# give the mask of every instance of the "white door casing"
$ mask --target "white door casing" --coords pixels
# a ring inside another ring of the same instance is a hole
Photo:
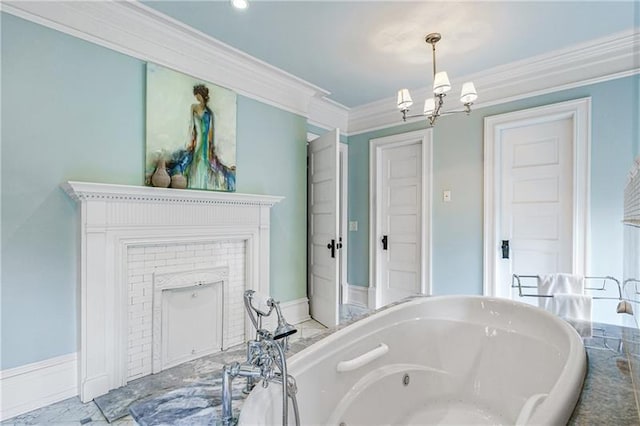
[[[370,300],[369,305],[379,307],[410,294],[420,293],[431,294],[431,176],[432,130],[428,129],[370,140],[370,266],[371,290],[369,294],[374,296],[376,300]],[[382,237],[387,234],[387,250],[383,250]]]
[[[590,128],[590,98],[576,100],[485,118],[484,227],[484,295],[511,297],[511,272],[532,275],[553,272],[569,272],[583,275],[587,272],[588,240],[588,207]],[[510,260],[502,259],[501,240],[510,240]]]
[[[339,294],[338,290],[339,268],[338,256],[339,248],[339,216],[338,212],[339,202],[339,130],[335,129],[309,142],[308,149],[309,162],[308,181],[308,196],[309,204],[308,208],[309,282],[309,292],[311,315],[315,320],[328,327],[337,325],[339,320],[338,300]]]
[[[339,238],[342,244],[341,248],[338,252],[339,256],[340,272],[339,282],[341,290],[339,300],[340,304],[348,303],[348,283],[347,281],[348,265],[347,261],[348,257],[348,170],[348,145],[340,142],[339,146],[340,162],[339,166],[340,202],[339,212],[340,218],[340,229]]]

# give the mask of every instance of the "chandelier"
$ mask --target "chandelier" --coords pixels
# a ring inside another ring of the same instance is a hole
[[[460,110],[444,111],[442,109],[446,93],[452,88],[446,71],[436,72],[436,55],[435,47],[437,42],[441,40],[441,33],[430,33],[425,38],[425,43],[432,45],[433,73],[433,97],[426,99],[423,114],[407,115],[409,108],[414,105],[408,89],[402,89],[398,91],[397,98],[397,107],[401,110],[403,122],[410,118],[425,117],[433,127],[438,117],[451,114],[463,112],[467,114],[471,112],[471,107],[477,98],[477,93],[473,82],[465,82],[462,86],[460,100],[464,108]]]

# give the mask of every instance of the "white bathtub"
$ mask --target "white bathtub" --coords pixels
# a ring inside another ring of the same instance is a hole
[[[570,417],[580,394],[586,369],[586,356],[582,341],[572,327],[562,320],[538,308],[509,300],[472,296],[448,296],[416,299],[387,309],[342,329],[290,358],[289,371],[297,380],[301,425],[424,425],[439,424],[452,425],[493,424],[564,425]],[[258,385],[247,398],[240,416],[240,425],[281,424],[281,387],[276,384],[265,389]],[[291,403],[289,423],[294,425]]]

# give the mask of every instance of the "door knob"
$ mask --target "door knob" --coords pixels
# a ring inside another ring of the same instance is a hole
[[[381,241],[383,246],[383,250],[388,250],[388,236],[386,235],[384,235]]]
[[[335,240],[333,238],[329,244],[327,244],[327,248],[331,250],[331,257],[334,258],[335,258],[336,245]]]

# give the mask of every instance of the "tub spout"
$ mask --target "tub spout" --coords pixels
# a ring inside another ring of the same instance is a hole
[[[241,364],[237,362],[234,362],[223,367],[222,394],[222,421],[223,425],[227,425],[232,424],[233,419],[232,400],[232,380],[236,377],[245,377],[249,380],[256,380],[262,377],[263,378],[268,379],[269,375],[266,369],[261,366],[246,364]]]
[[[233,367],[225,365],[223,368],[222,395],[222,421],[223,425],[227,425],[231,424],[233,418],[232,409],[232,400],[231,389],[232,375],[231,371]]]

